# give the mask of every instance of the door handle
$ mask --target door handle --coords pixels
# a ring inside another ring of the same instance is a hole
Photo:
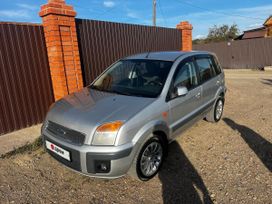
[[[200,92],[195,95],[196,98],[200,98],[201,94]]]

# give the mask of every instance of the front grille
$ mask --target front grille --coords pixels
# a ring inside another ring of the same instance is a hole
[[[84,144],[85,139],[85,135],[84,134],[79,132],[65,127],[55,123],[51,121],[48,121],[46,129],[51,135],[59,139],[76,145],[80,145],[80,146]]]

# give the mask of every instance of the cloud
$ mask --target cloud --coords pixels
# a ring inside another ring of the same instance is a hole
[[[206,34],[207,36],[209,28],[214,25],[231,24],[236,23],[240,29],[240,31],[247,30],[250,25],[262,25],[267,17],[271,15],[272,4],[267,5],[254,7],[249,7],[233,9],[228,9],[212,11],[204,11],[189,13],[185,13],[184,15],[168,17],[167,21],[170,27],[175,27],[177,23],[181,21],[188,20],[193,26],[193,37],[196,38],[196,36]],[[245,15],[247,17],[241,17]],[[231,15],[224,15],[229,14]]]
[[[137,13],[132,11],[128,11],[127,13],[127,17],[137,19],[141,18],[140,17]]]
[[[20,3],[15,5],[19,6],[18,7],[29,10],[38,10],[39,8],[39,6],[27,4]]]
[[[30,16],[29,12],[25,10],[0,10],[0,17],[7,18],[15,19],[18,18],[29,18]]]
[[[111,1],[104,1],[103,4],[105,7],[110,8],[114,7],[115,6],[115,2]]]
[[[262,24],[258,23],[253,23],[255,24],[251,24],[246,27],[248,28],[257,28],[262,26]]]
[[[39,9],[39,7],[34,5],[19,3],[20,4],[16,4],[17,8],[18,9],[14,9],[0,10],[0,18],[2,18],[4,20],[29,20],[31,19],[34,12]]]
[[[259,13],[262,12],[267,12],[267,11],[271,13],[271,11],[272,5],[270,4],[271,5],[267,5],[252,7],[248,7],[236,9],[239,12],[245,12],[243,13],[253,12]],[[256,16],[255,13],[251,14],[254,16]]]
[[[148,15],[144,15],[144,12],[141,11],[137,11],[126,8],[125,11],[126,9],[126,17],[131,19],[129,20],[131,23],[145,25],[150,25],[152,24],[152,20],[150,16]],[[160,21],[159,17],[158,19],[157,17],[157,21]]]
[[[206,35],[198,34],[200,35],[197,35],[193,38],[198,39],[202,39],[206,37]]]

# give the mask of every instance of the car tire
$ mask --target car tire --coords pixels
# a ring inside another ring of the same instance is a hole
[[[220,121],[221,118],[223,114],[224,106],[224,98],[222,97],[220,97],[216,102],[212,109],[210,111],[207,115],[205,119],[209,122],[215,122],[213,123]]]
[[[166,155],[167,148],[165,142],[158,136],[153,136],[153,137],[146,141],[137,155],[134,160],[133,164],[129,173],[132,177],[140,179],[142,181],[147,181],[154,177],[157,174],[161,167],[163,162]]]

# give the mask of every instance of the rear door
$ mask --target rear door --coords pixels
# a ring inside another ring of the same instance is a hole
[[[171,86],[170,87],[167,99],[170,110],[170,125],[172,132],[173,137],[178,134],[186,128],[192,121],[196,116],[194,113],[198,108],[201,104],[201,100],[202,90],[201,86],[199,86],[198,76],[196,66],[192,57],[191,57],[182,61],[178,66],[173,77]],[[188,94],[184,96],[177,96],[176,91],[177,86],[186,86],[188,90]]]
[[[218,70],[216,70],[214,62],[213,56],[209,55],[198,55],[195,59],[199,74],[200,82],[202,86],[202,94],[201,105],[203,108],[203,110],[208,109],[213,105],[216,99],[216,94],[219,88],[221,81],[218,74]]]

